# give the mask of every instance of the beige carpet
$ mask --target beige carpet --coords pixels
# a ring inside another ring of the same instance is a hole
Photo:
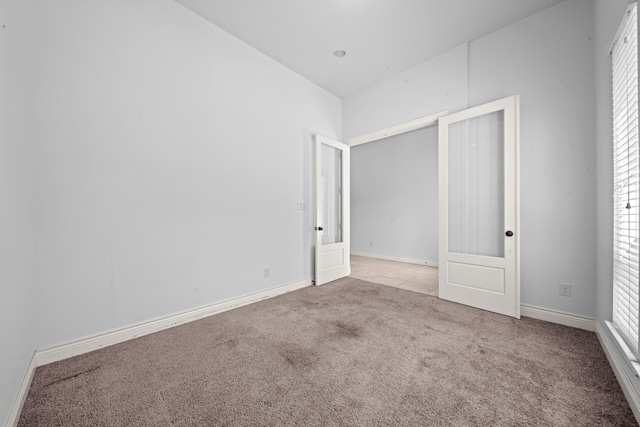
[[[438,280],[439,269],[435,267],[374,258],[351,255],[350,259],[351,263],[351,272],[350,276],[362,280],[385,285],[390,286],[434,296],[438,296]]]
[[[37,368],[20,420],[20,426],[471,426],[611,426],[635,425],[635,421],[594,334],[532,319],[517,320],[443,301],[430,296],[348,278],[319,287],[311,287],[56,363]]]

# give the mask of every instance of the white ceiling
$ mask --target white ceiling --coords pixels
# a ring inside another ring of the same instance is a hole
[[[362,89],[467,41],[471,41],[560,2],[562,0],[175,0],[204,18],[339,97],[344,98]],[[333,51],[344,49],[348,54],[342,58],[333,57]]]

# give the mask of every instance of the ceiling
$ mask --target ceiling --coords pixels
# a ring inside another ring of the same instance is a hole
[[[386,78],[461,44],[478,38],[560,2],[562,0],[175,0],[224,30],[339,97],[344,98]],[[332,54],[339,49],[346,50],[346,56],[339,58]]]

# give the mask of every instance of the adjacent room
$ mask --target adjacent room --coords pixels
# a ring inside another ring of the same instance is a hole
[[[399,287],[437,296],[438,285],[438,128],[434,125],[351,147],[350,171],[351,187],[351,276],[373,282]]]
[[[0,0],[0,196],[4,204],[0,212],[0,422],[7,426],[74,425],[634,425],[640,417],[638,263],[637,11],[632,0],[329,1],[317,2],[246,0]],[[450,198],[454,185],[463,200],[476,187],[498,198],[500,209],[480,211]],[[463,146],[469,155],[453,162],[449,141],[475,132],[486,139]],[[481,174],[470,161],[496,154],[505,161]],[[465,115],[479,110],[497,119],[488,124]],[[482,261],[470,269],[458,255],[463,252]],[[493,135],[506,141],[483,151]],[[470,281],[477,279],[486,287],[478,294]],[[460,237],[476,229],[474,244]],[[324,167],[340,171],[325,179]],[[449,226],[462,217],[464,228]],[[506,267],[489,258],[508,259]]]

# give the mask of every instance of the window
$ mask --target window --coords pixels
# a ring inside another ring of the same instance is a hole
[[[633,359],[638,360],[639,353],[640,309],[639,268],[639,218],[640,208],[639,185],[638,110],[638,56],[637,33],[637,3],[633,3],[628,9],[622,21],[611,51],[612,61],[613,89],[613,178],[614,192],[613,199],[614,209],[613,252],[613,323],[617,331],[629,348]]]

